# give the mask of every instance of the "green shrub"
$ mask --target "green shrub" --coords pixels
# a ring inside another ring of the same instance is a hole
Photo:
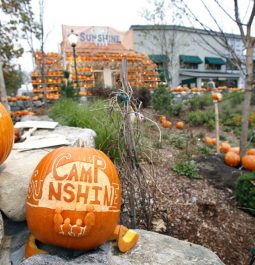
[[[160,114],[168,114],[168,115],[172,114],[172,110],[173,100],[174,96],[169,92],[167,91],[165,86],[159,86],[154,92],[152,96],[152,105],[154,109],[160,112],[162,113]]]
[[[67,83],[61,83],[60,88],[60,96],[63,97],[69,98],[73,98],[75,93],[74,85],[73,81],[67,81]]]
[[[88,102],[80,104],[70,99],[62,99],[57,102],[49,109],[48,114],[49,116],[63,125],[84,128],[90,128],[95,131],[97,135],[96,140],[96,147],[104,152],[114,160],[118,160],[118,142],[117,144],[120,117],[115,111],[110,114],[107,108],[105,108],[105,102],[99,100],[92,103]]]
[[[253,173],[246,173],[240,176],[237,180],[235,184],[235,195],[236,199],[241,206],[254,215],[255,215],[255,172],[251,172]]]
[[[213,102],[211,98],[211,94],[205,94],[201,95],[197,95],[191,98],[188,102],[188,103],[190,110],[195,111],[205,109],[205,107],[210,106],[214,103]]]
[[[143,88],[136,91],[135,92],[135,97],[138,101],[138,105],[141,101],[142,103],[142,107],[146,108],[147,107],[150,105],[151,99],[151,94],[149,90],[145,88]]]
[[[209,128],[209,129],[213,129],[215,127],[215,123],[214,112],[212,111],[202,111],[198,110],[200,111],[195,111],[191,112],[187,115],[187,119],[189,123],[193,126],[205,126]]]
[[[182,162],[175,165],[173,168],[174,171],[177,172],[178,175],[181,175],[186,176],[192,179],[195,179],[200,178],[199,174],[199,170],[197,165],[195,161],[194,160],[190,160],[188,161]]]

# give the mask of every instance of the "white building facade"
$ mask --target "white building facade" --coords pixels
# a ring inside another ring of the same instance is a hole
[[[206,87],[208,80],[213,79],[217,86],[240,87],[244,87],[244,78],[240,70],[232,63],[229,55],[229,51],[225,48],[213,37],[203,30],[179,26],[165,25],[133,25],[129,28],[133,33],[134,51],[148,54],[151,58],[158,66],[159,71],[163,71],[170,86],[175,88],[180,84],[191,88],[195,87],[199,88]],[[240,35],[226,34],[233,48],[241,58],[244,48]]]

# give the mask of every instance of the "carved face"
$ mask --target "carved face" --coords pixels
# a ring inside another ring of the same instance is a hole
[[[51,152],[42,159],[34,171],[29,186],[27,196],[26,211],[27,221],[29,228],[36,238],[44,243],[53,244],[69,248],[85,249],[92,249],[102,244],[109,239],[119,221],[120,205],[120,187],[118,174],[116,169],[112,162],[105,154],[98,150],[91,148],[61,147]]]
[[[0,165],[4,162],[10,153],[12,149],[14,136],[14,132],[13,123],[10,116],[8,112],[2,104],[0,102]]]

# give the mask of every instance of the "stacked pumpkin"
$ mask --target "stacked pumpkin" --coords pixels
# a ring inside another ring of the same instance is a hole
[[[160,116],[160,122],[163,128],[171,128],[172,124],[169,120],[166,120],[168,119],[164,116]]]
[[[239,164],[241,163],[244,169],[253,171],[254,169],[255,171],[255,149],[253,148],[248,150],[245,155],[241,158],[240,155],[240,148],[238,147],[231,147],[229,143],[225,142],[223,142],[220,147],[220,151],[223,153],[225,153],[224,162],[228,165],[234,167],[241,165]]]
[[[14,132],[13,123],[9,113],[8,112],[2,104],[0,102],[0,165],[6,160],[10,153],[12,149],[13,142],[14,136]]]

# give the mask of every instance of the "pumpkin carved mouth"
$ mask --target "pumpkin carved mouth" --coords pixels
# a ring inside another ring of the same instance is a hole
[[[75,224],[71,224],[71,222],[70,218],[66,218],[64,219],[61,214],[62,213],[62,209],[61,208],[57,208],[56,207],[53,221],[54,221],[54,231],[60,235],[72,237],[84,237],[90,233],[91,229],[95,224],[95,220],[94,207],[93,205],[88,205],[87,208],[88,213],[86,215],[83,221],[81,218],[76,219]]]

